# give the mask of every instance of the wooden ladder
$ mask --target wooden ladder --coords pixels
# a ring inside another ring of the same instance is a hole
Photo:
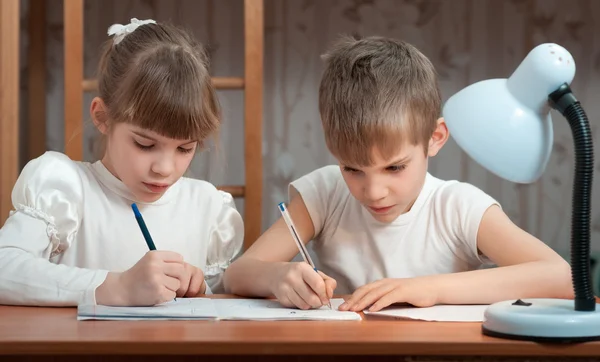
[[[20,17],[20,0],[0,0],[0,228],[4,224],[12,207],[11,195],[13,186],[17,179],[19,170],[19,61]]]

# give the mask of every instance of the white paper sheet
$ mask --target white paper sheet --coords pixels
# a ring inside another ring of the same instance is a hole
[[[304,310],[284,307],[276,301],[261,299],[220,299],[198,298],[181,298],[177,300],[151,307],[115,307],[92,305],[82,305],[78,307],[78,320],[334,320],[361,320],[360,314],[352,312],[344,312],[336,310],[345,301],[340,298],[331,299],[332,309],[326,306],[318,309]]]
[[[360,315],[354,312],[343,312],[337,310],[344,300],[335,298],[331,300],[332,310],[327,305],[318,309],[305,310],[286,308],[274,300],[251,299],[215,299],[215,306],[219,314],[219,319],[226,320],[361,320]]]
[[[369,312],[365,309],[364,314],[382,317],[387,317],[403,319],[408,319],[428,321],[459,322],[482,322],[484,319],[484,313],[488,305],[438,305],[436,306],[422,308],[410,307],[412,306],[402,307],[394,306],[386,308],[378,312]]]

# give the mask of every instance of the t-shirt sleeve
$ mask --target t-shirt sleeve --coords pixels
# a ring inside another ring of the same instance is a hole
[[[476,261],[480,263],[488,263],[489,261],[485,255],[481,255],[477,246],[477,237],[481,221],[486,211],[493,205],[502,206],[496,200],[477,187],[468,183],[456,182],[443,188],[439,195],[439,204],[443,206],[441,216],[444,221],[446,229],[451,236],[451,240],[458,256],[471,262]]]
[[[305,204],[312,221],[316,236],[320,234],[324,227],[328,216],[332,214],[333,210],[336,206],[336,200],[340,198],[340,193],[344,192],[340,186],[343,180],[339,166],[333,165],[323,167],[303,176],[292,182],[289,186],[288,192],[290,201],[296,194],[300,194]]]

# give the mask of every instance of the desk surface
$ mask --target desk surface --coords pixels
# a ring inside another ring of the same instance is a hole
[[[47,355],[114,355],[118,354],[139,355],[159,354],[166,355],[266,355],[369,355],[458,356],[600,356],[600,342],[592,342],[570,345],[545,345],[536,343],[492,338],[481,335],[481,323],[452,323],[370,319],[359,321],[284,321],[272,322],[242,321],[76,321],[76,308],[45,308],[0,306],[0,355],[42,354]]]

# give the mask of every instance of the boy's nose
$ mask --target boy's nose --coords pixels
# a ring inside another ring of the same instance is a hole
[[[388,194],[388,189],[384,185],[376,184],[372,183],[372,184],[367,185],[364,190],[364,193],[366,201],[372,203],[380,200],[385,198]]]

